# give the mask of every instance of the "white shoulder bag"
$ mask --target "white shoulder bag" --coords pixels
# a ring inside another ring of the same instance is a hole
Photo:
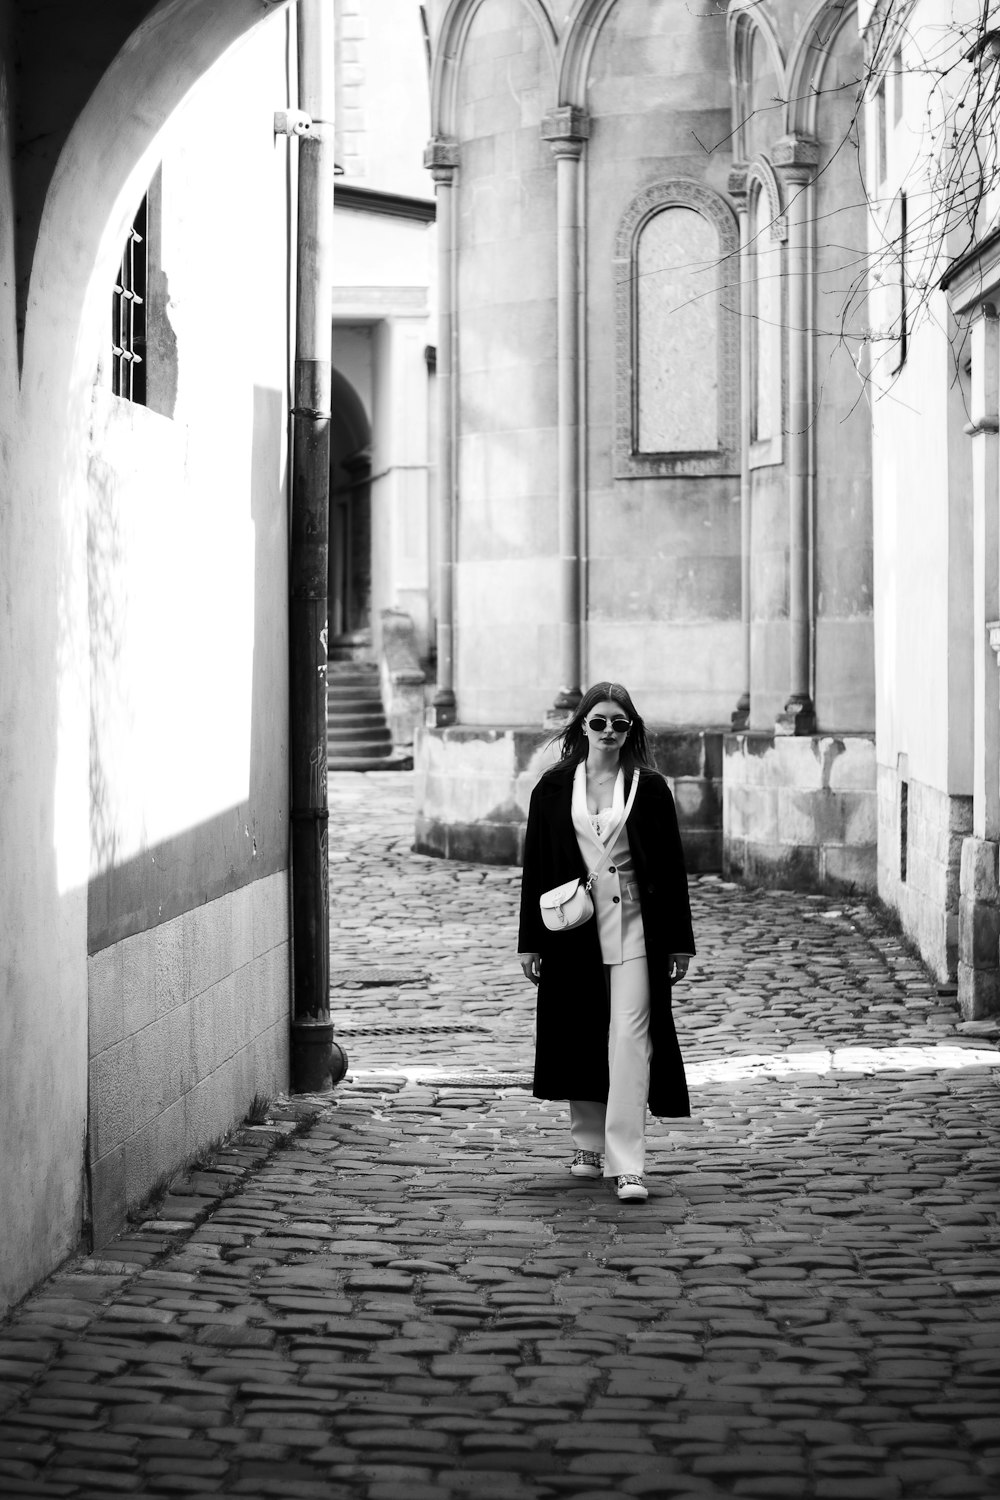
[[[539,901],[540,911],[544,925],[551,931],[568,931],[584,925],[594,915],[594,904],[590,894],[591,888],[609,858],[617,833],[617,829],[606,843],[603,855],[584,883],[579,877],[541,894]],[[639,773],[637,767],[633,773],[632,782],[619,829],[626,824],[634,802],[639,780]]]

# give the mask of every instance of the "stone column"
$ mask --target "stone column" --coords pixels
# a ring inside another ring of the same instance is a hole
[[[437,682],[434,698],[426,713],[430,726],[446,726],[456,722],[456,702],[454,688],[454,593],[456,486],[455,359],[456,344],[454,179],[459,159],[458,142],[440,136],[429,141],[423,160],[435,183],[437,210],[438,334],[436,376],[438,431],[437,515],[438,521],[438,611],[436,628]]]
[[[746,166],[738,163],[729,173],[728,190],[738,214],[740,242],[740,295],[741,321],[740,344],[740,475],[742,691],[731,717],[733,731],[747,729],[750,716],[751,658],[751,519],[750,511],[751,341],[748,313],[751,306],[751,259]]]
[[[572,105],[551,110],[542,122],[542,135],[549,143],[556,161],[557,185],[557,337],[558,523],[560,557],[559,688],[545,722],[557,727],[571,716],[581,699],[582,638],[580,436],[580,266],[581,258],[580,161],[591,128],[587,114]]]
[[[801,136],[789,135],[775,143],[772,163],[784,184],[787,222],[786,266],[788,347],[788,421],[786,466],[789,501],[789,696],[774,728],[779,735],[812,735],[817,725],[811,694],[811,660],[812,620],[810,573],[811,428],[810,365],[812,322],[809,293],[811,284],[810,247],[811,185],[818,159],[817,143]]]
[[[1000,421],[1000,341],[997,311],[991,303],[979,305],[971,331],[971,389],[969,434],[973,445],[973,582],[976,624],[973,639],[974,660],[973,835],[963,840],[960,879],[958,984],[960,1010],[969,1019],[1000,1011],[1000,887],[998,883],[998,841],[1000,834],[1000,695],[994,651],[1000,652],[1000,623],[995,620],[1000,604]]]

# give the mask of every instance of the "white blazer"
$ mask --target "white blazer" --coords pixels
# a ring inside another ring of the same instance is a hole
[[[572,819],[581,855],[589,872],[612,840],[611,855],[591,887],[603,961],[607,965],[616,965],[646,955],[638,889],[624,817],[625,804],[623,771],[619,770],[614,786],[610,816],[603,809],[598,818],[600,833],[595,827],[587,806],[586,787],[586,761],[580,761],[575,769],[572,799]]]

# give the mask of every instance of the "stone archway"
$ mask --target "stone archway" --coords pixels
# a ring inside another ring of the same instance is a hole
[[[329,584],[329,624],[331,656],[336,656],[338,643],[350,648],[366,636],[370,644],[371,620],[371,425],[362,400],[350,381],[336,368],[332,371]]]

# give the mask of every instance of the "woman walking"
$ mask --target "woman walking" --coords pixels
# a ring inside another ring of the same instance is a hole
[[[672,795],[650,760],[644,724],[623,686],[603,681],[589,689],[561,738],[561,761],[542,775],[531,796],[524,851],[518,957],[526,976],[538,987],[534,1094],[538,1098],[570,1100],[574,1176],[613,1178],[622,1201],[644,1201],[645,1107],[657,1116],[688,1116],[690,1112],[684,1069],[671,1014],[671,983],[684,977],[694,948],[685,866]],[[592,874],[593,915],[580,925],[554,930],[543,919],[540,900],[547,902],[549,922],[558,922],[559,887]]]

